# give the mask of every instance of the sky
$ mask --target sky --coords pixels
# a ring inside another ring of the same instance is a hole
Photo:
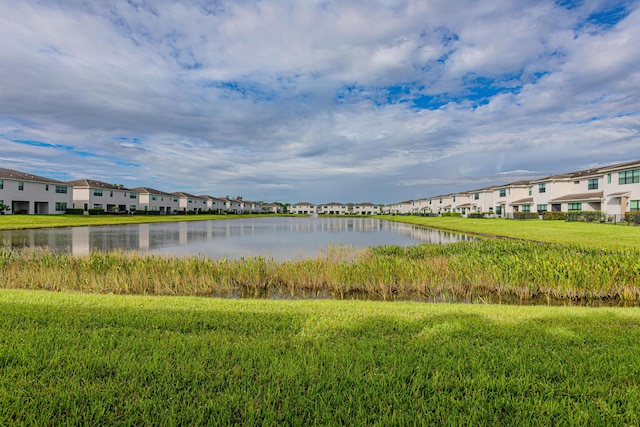
[[[224,197],[242,196],[246,200],[289,203],[366,202],[386,204],[640,159],[640,1],[503,0],[269,0],[195,1],[0,0],[0,166],[61,180],[92,179],[119,184]]]

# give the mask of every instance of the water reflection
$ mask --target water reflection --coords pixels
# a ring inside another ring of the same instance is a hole
[[[408,224],[383,221],[373,218],[311,218],[271,217],[227,220],[84,227],[8,231],[0,232],[0,240],[12,247],[47,247],[53,250],[70,252],[76,255],[84,255],[94,250],[130,250],[169,255],[198,255],[220,258],[236,259],[244,256],[263,255],[282,260],[316,256],[323,250],[332,245],[345,245],[355,247],[390,245],[406,246],[421,243],[432,243],[441,244],[474,239],[469,236],[421,228]]]

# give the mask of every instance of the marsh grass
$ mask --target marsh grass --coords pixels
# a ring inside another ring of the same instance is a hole
[[[1,290],[0,299],[0,425],[534,425],[636,425],[640,424],[640,316],[638,309],[429,304],[346,301],[289,301],[151,297]]]
[[[81,257],[40,249],[0,250],[0,282],[4,288],[67,290],[101,293],[150,295],[179,295],[266,298],[316,298],[536,304],[559,304],[630,305],[640,304],[640,251],[631,249],[602,250],[580,246],[566,246],[494,239],[443,245],[421,245],[408,247],[386,246],[362,249],[343,247],[328,248],[319,258],[279,261],[266,257],[249,257],[238,260],[215,260],[204,257],[165,257],[123,252],[95,252]]]

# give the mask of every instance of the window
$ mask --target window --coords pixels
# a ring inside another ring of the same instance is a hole
[[[45,184],[45,191],[49,191],[49,184]]]
[[[111,190],[110,193],[110,197],[113,197],[113,190]]]
[[[538,204],[537,207],[537,211],[540,212],[546,212],[547,210],[547,204]]]
[[[522,208],[522,212],[531,212],[531,205],[523,205]]]
[[[528,190],[528,195],[531,196],[532,196],[532,187],[529,187]]]
[[[501,215],[502,213],[502,208],[501,206],[497,206],[495,211],[497,215]]]
[[[506,189],[500,189],[499,192],[499,197],[506,197]]]
[[[611,173],[608,173],[607,176],[607,183],[610,184],[611,184]]]
[[[578,179],[578,181],[574,181],[574,185],[575,183],[576,185],[581,183],[580,182]]]
[[[188,203],[192,203],[192,199],[188,199]]]
[[[575,203],[568,203],[568,210],[571,211],[578,211],[582,210],[582,204],[577,202],[573,202]]]
[[[441,197],[439,200],[439,203],[442,203],[443,201],[443,200]]]
[[[19,191],[23,191],[24,189],[24,182],[19,182],[18,185],[18,189]]]
[[[155,201],[157,200],[157,196],[156,195],[152,195],[151,198],[151,200]]]
[[[67,188],[66,186],[62,186],[56,185],[55,190],[56,193],[59,194],[67,194]]]
[[[598,178],[588,179],[588,190],[594,190],[598,189]]]
[[[132,193],[134,192],[130,193],[129,198],[134,199],[136,199],[137,198],[136,193]]]
[[[539,193],[545,193],[546,191],[546,183],[540,183],[539,186]]]
[[[479,193],[474,193],[474,200],[479,200]]]
[[[635,212],[640,211],[640,200],[631,200],[630,203],[630,211],[631,211]]]
[[[55,205],[55,210],[58,211],[65,211],[67,208],[67,203],[65,202],[56,202]]]
[[[178,198],[176,197],[174,197],[173,200],[173,202],[178,202]]]
[[[431,205],[432,204],[432,200],[429,200],[429,204]]]
[[[640,181],[640,169],[636,169],[638,170],[633,170],[621,172],[619,172],[619,184],[624,184],[639,183]]]
[[[103,208],[102,204],[94,204],[93,207],[95,209],[103,209]]]
[[[2,180],[0,180],[0,189],[3,189],[4,181]]]
[[[103,194],[103,191],[100,189],[94,189],[93,194],[95,196],[100,196],[100,198]]]
[[[456,198],[457,197],[453,196],[453,202],[456,202]]]

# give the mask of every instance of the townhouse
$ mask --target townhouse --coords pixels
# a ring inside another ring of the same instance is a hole
[[[261,212],[266,213],[270,213],[279,214],[283,213],[283,208],[281,205],[273,203],[266,203],[268,204],[263,204],[261,207]]]
[[[316,205],[312,204],[308,202],[300,202],[288,206],[288,212],[294,214],[301,214],[305,215],[317,213],[316,209]]]
[[[191,194],[183,192],[175,192],[170,194],[178,198],[179,207],[179,211],[184,212],[192,212],[197,213],[208,210],[207,207],[207,199]]]
[[[611,215],[615,214],[624,215],[628,212],[640,212],[640,160],[607,166],[599,169],[601,176],[603,196],[602,205],[605,212]]]
[[[206,210],[213,213],[217,214],[221,214],[226,212],[226,205],[224,200],[222,199],[206,195],[200,195],[199,197],[206,200]]]
[[[138,201],[139,193],[135,190],[124,187],[118,184],[112,184],[100,181],[88,179],[82,179],[67,182],[67,184],[73,188],[73,199],[72,206],[76,209],[81,209],[86,212],[90,209],[101,209],[107,212],[135,212],[138,208]]]
[[[161,214],[170,214],[174,213],[180,209],[180,204],[178,196],[148,187],[137,187],[132,189],[137,192],[139,196],[138,201],[138,209],[146,211],[158,212]]]
[[[10,169],[0,168],[0,205],[8,207],[0,210],[1,211],[16,214],[63,214],[67,208],[72,205],[72,191],[67,183]]]

